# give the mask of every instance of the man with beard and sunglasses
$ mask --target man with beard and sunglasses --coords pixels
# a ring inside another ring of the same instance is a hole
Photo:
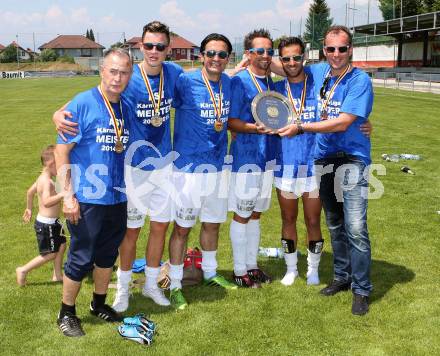
[[[267,144],[267,135],[271,132],[266,128],[257,124],[252,116],[251,103],[255,96],[261,92],[275,89],[272,80],[267,74],[274,53],[272,39],[268,30],[260,29],[253,31],[246,35],[244,42],[245,53],[249,60],[249,67],[232,78],[232,100],[230,118],[227,125],[236,135],[231,144],[230,152],[233,157],[232,172],[229,195],[229,210],[234,212],[233,219],[230,226],[230,235],[232,247],[234,264],[234,280],[237,285],[250,288],[260,288],[262,283],[271,283],[271,278],[257,266],[257,256],[260,239],[260,215],[270,207],[273,173],[268,167],[267,163],[270,159]]]
[[[367,74],[351,65],[350,60],[353,51],[352,44],[352,36],[348,28],[341,26],[331,26],[324,35],[324,53],[328,63],[311,66],[318,99],[318,112],[322,120],[318,122],[308,123],[298,122],[278,131],[280,136],[292,136],[311,132],[316,133],[315,161],[316,167],[320,167],[320,195],[330,233],[333,251],[334,273],[333,281],[321,291],[322,296],[330,296],[351,288],[353,294],[352,311],[353,315],[364,315],[369,311],[368,299],[373,287],[370,279],[371,257],[371,250],[367,224],[368,182],[368,167],[371,162],[370,150],[371,146],[369,137],[362,134],[360,126],[367,121],[372,110],[373,100],[373,91],[371,81]]]
[[[187,302],[182,292],[183,258],[189,234],[197,219],[201,220],[200,241],[202,252],[202,270],[205,285],[215,286],[227,289],[237,289],[236,285],[228,281],[217,273],[217,252],[220,224],[227,220],[227,197],[229,172],[224,166],[228,143],[227,132],[227,122],[229,117],[231,98],[231,79],[224,73],[232,48],[230,41],[222,34],[212,33],[201,42],[201,59],[203,63],[202,69],[182,74],[176,83],[175,108],[174,150],[178,156],[175,161],[174,181],[176,192],[174,214],[175,224],[170,240],[170,302],[177,311],[187,308]]]
[[[183,72],[180,66],[164,60],[169,52],[170,34],[169,27],[158,21],[153,21],[144,26],[140,45],[144,58],[140,64],[134,66],[132,76],[128,86],[122,95],[129,100],[136,116],[129,118],[131,124],[130,147],[127,154],[128,164],[125,168],[125,178],[127,190],[128,206],[127,232],[120,247],[120,263],[117,273],[117,293],[112,307],[119,312],[127,310],[129,303],[129,284],[131,280],[133,262],[136,256],[136,244],[141,230],[147,214],[150,218],[149,236],[145,253],[146,259],[145,275],[146,279],[142,294],[152,299],[156,304],[164,306],[171,305],[162,290],[158,288],[157,280],[160,270],[160,263],[164,248],[165,238],[169,223],[172,219],[172,204],[171,200],[172,184],[171,178],[173,157],[170,156],[172,149],[170,127],[170,111],[173,100],[175,84],[179,75]],[[70,114],[59,110],[54,116],[57,128],[69,132],[75,129],[70,126],[74,123],[64,121],[64,115]]]

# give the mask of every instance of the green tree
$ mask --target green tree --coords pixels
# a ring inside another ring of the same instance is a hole
[[[316,49],[322,47],[322,40],[327,29],[333,24],[333,20],[330,16],[330,10],[325,0],[314,0],[310,6],[308,16],[306,20],[305,27],[304,38],[305,42],[309,42],[312,48]]]
[[[400,18],[401,10],[400,8],[401,0],[379,0],[379,9],[381,10],[384,20],[387,20],[395,18]],[[424,12],[424,7],[423,2],[426,0],[402,0],[403,4],[402,11],[402,15],[403,17],[415,15],[419,14]],[[432,2],[428,0],[427,3]]]
[[[89,34],[89,39],[93,41],[95,41],[95,37],[92,29],[90,29]]]
[[[440,11],[440,0],[422,0],[423,11],[425,12],[429,12]]]
[[[41,53],[39,59],[40,61],[45,62],[56,61],[58,57],[58,54],[52,49],[44,49]]]
[[[86,35],[85,35],[87,39],[90,39],[90,34],[88,28],[86,31]]]
[[[117,42],[111,45],[110,48],[112,49],[117,48],[121,48],[125,45],[123,43],[119,41],[120,42]]]
[[[11,45],[9,45],[1,52],[0,57],[0,61],[4,63],[18,62],[17,61],[17,49],[15,46]]]

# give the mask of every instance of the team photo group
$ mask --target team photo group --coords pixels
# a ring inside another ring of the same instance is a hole
[[[133,265],[138,238],[147,238],[145,280],[141,293],[161,306],[178,310],[189,308],[182,285],[188,237],[196,222],[200,220],[201,267],[204,285],[232,290],[239,288],[258,288],[274,281],[257,263],[262,216],[270,207],[274,186],[281,213],[280,240],[286,267],[285,276],[277,283],[292,288],[298,275],[297,216],[304,214],[307,244],[307,285],[320,285],[319,266],[324,244],[322,228],[328,229],[331,241],[326,241],[326,249],[333,253],[333,277],[319,293],[327,298],[350,289],[353,295],[351,309],[353,315],[365,315],[369,309],[371,254],[367,222],[371,125],[368,120],[373,104],[373,91],[370,78],[365,72],[351,65],[352,35],[345,26],[330,26],[323,39],[323,62],[307,65],[305,44],[298,37],[282,37],[276,49],[269,31],[262,29],[252,30],[244,37],[244,59],[232,70],[225,71],[233,50],[229,38],[217,33],[208,34],[200,44],[201,69],[184,71],[181,66],[167,60],[170,47],[170,28],[158,20],[144,25],[140,45],[144,61],[135,64],[125,49],[111,49],[104,54],[98,86],[77,95],[52,117],[58,132],[56,143],[47,147],[42,154],[43,171],[29,190],[24,220],[30,221],[33,195],[38,194],[39,209],[35,224],[40,255],[16,270],[18,285],[25,285],[27,273],[50,260],[54,261],[54,279],[63,282],[62,301],[56,324],[64,335],[76,337],[85,335],[75,305],[84,277],[93,272],[94,291],[90,304],[90,314],[110,322],[120,322],[129,307]],[[220,225],[227,222],[228,212],[233,213],[229,228],[233,267],[230,276],[218,273],[217,253]],[[164,252],[169,254],[169,293],[157,285]],[[113,302],[106,302],[107,292],[116,263],[117,290]],[[68,247],[59,219],[61,211],[66,219],[70,236]],[[290,115],[291,119],[283,127],[264,124]],[[148,237],[140,236],[147,219],[149,223]],[[327,226],[320,228],[321,209]],[[67,256],[62,270],[64,250]],[[56,177],[58,190],[51,180]]]

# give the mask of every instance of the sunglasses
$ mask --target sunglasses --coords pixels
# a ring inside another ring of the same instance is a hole
[[[297,55],[293,56],[286,56],[280,57],[281,61],[284,63],[289,63],[291,59],[295,62],[299,63],[302,62],[304,56],[302,55]]]
[[[249,49],[250,54],[251,53],[255,53],[260,56],[264,55],[264,53],[267,53],[268,56],[273,56],[274,54],[274,49],[270,48],[253,48]]]
[[[226,51],[221,50],[223,51],[207,50],[209,51],[203,51],[202,54],[207,56],[209,58],[214,58],[217,54],[220,59],[226,59],[229,55],[230,54]]]
[[[332,46],[328,46],[324,47],[328,53],[334,53],[338,48],[338,52],[341,53],[345,53],[349,50],[350,46],[351,45],[345,45],[347,46],[336,47]]]
[[[326,77],[321,88],[320,89],[320,98],[323,99],[326,97],[327,91],[327,86],[330,80],[330,77]]]
[[[156,43],[146,42],[148,43],[143,43],[143,46],[145,50],[152,50],[155,46],[157,50],[157,51],[162,52],[169,46],[163,43]]]

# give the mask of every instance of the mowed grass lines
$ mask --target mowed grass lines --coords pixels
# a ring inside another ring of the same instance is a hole
[[[439,354],[438,254],[440,250],[438,235],[440,202],[439,173],[440,121],[438,117],[439,96],[382,89],[377,89],[372,121],[374,125],[372,154],[374,163],[385,164],[386,176],[376,176],[384,187],[384,195],[379,199],[369,201],[369,225],[373,256],[372,278],[375,288],[369,315],[361,318],[350,315],[351,293],[343,293],[331,298],[321,297],[318,292],[332,277],[331,247],[324,221],[323,232],[326,241],[321,270],[321,287],[307,287],[305,283],[306,262],[305,235],[302,215],[298,219],[300,242],[299,278],[292,287],[286,288],[279,283],[285,269],[283,260],[261,258],[260,265],[276,278],[274,283],[259,290],[226,291],[202,286],[185,289],[185,294],[190,305],[185,311],[177,313],[169,309],[158,307],[135,291],[127,314],[145,312],[158,323],[160,331],[148,353],[156,355],[266,354],[303,355],[330,354],[338,355]],[[118,336],[115,325],[107,324],[89,316],[88,305],[92,292],[91,280],[85,280],[76,306],[87,336],[79,339],[61,337],[55,322],[61,298],[61,285],[50,283],[51,265],[46,265],[28,276],[29,285],[23,289],[15,285],[15,268],[37,254],[33,226],[21,223],[21,215],[25,205],[25,192],[40,170],[39,155],[42,148],[55,140],[55,131],[50,119],[53,111],[79,92],[97,84],[98,77],[79,78],[0,81],[1,102],[0,181],[1,196],[0,243],[0,306],[1,352],[5,354],[29,353],[51,355],[85,354],[89,355],[130,354],[142,352],[144,346],[124,340]],[[275,194],[271,208],[262,218],[262,246],[278,246],[280,238],[280,216]],[[229,278],[232,270],[232,260],[227,223],[222,226],[218,256],[220,272]],[[414,177],[400,172],[401,163],[382,162],[381,153],[418,153],[424,160],[406,163],[417,173]],[[137,256],[142,256],[148,229],[143,230]],[[190,246],[198,245],[198,224],[191,235]],[[113,301],[114,290],[109,290],[108,301]]]

